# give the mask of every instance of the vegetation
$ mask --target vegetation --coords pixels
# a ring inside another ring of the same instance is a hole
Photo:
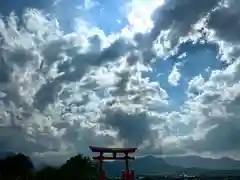
[[[9,157],[5,158],[7,159],[0,160],[0,179],[3,180],[49,180],[56,179],[60,180],[62,179],[67,180],[65,179],[72,180],[88,180],[97,177],[97,166],[92,162],[90,158],[86,157],[85,157],[80,154],[71,158],[59,168],[51,167],[44,167],[44,168],[40,170],[36,170],[33,165],[30,158],[26,156],[23,154],[17,154],[17,155]]]

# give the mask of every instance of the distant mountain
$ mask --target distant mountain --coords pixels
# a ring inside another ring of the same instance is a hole
[[[182,157],[167,157],[162,159],[168,164],[174,166],[180,166],[184,168],[201,168],[213,170],[236,170],[236,169],[240,170],[240,161],[237,161],[233,159],[227,158],[216,159],[208,158],[204,158],[197,156],[184,156],[186,157],[180,156]]]
[[[167,164],[164,160],[160,158],[156,158],[153,156],[148,156],[141,158],[137,159],[132,162],[132,166],[136,173],[147,174],[145,173],[151,174],[166,173],[170,173],[174,172],[179,169],[181,169],[181,168],[176,166]]]
[[[170,157],[160,158],[149,155],[145,157],[140,158],[136,158],[136,160],[129,162],[130,168],[135,170],[136,174],[164,174],[185,173],[190,175],[205,174],[209,174],[234,173],[232,174],[240,173],[240,161],[228,158],[215,159],[209,158],[204,158],[197,156],[174,157]],[[104,161],[104,168],[109,176],[121,176],[122,170],[125,170],[125,166],[124,161]],[[46,166],[50,165],[51,166],[59,166],[59,164],[50,164],[37,160],[33,159],[34,164],[37,169],[41,169]]]
[[[201,174],[215,172],[213,173],[228,172],[228,173],[232,170],[240,170],[240,162],[229,158],[215,159],[198,157],[198,156],[175,157],[159,158],[152,156],[147,156],[142,158],[138,158],[135,160],[130,162],[130,167],[135,170],[136,174],[165,174],[178,173],[197,174]],[[109,176],[121,176],[121,171],[125,169],[124,162],[115,161],[110,162],[105,162],[104,167],[108,173]]]
[[[182,169],[181,167],[173,166],[172,166],[168,164],[163,160],[159,158],[155,158],[154,156],[148,156],[141,158],[137,158],[136,160],[132,161],[130,161],[130,168],[135,170],[136,174],[157,174],[168,173],[172,173],[180,169]],[[120,176],[123,169],[124,170],[125,170],[125,166],[124,161],[113,161],[111,162],[106,162],[104,163],[104,167],[109,176]]]

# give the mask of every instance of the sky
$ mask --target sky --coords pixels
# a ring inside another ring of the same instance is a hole
[[[195,155],[213,157],[228,157],[240,159],[240,49],[239,0],[104,0],[46,0],[32,1],[22,0],[17,3],[12,0],[1,0],[0,5],[1,18],[0,23],[0,139],[1,152],[21,152],[33,157],[53,161],[66,158],[79,152],[87,155],[90,151],[88,146],[119,147],[138,147],[138,155],[144,156],[149,154],[164,156]]]

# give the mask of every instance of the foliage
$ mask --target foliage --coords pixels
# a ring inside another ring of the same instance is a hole
[[[55,179],[62,180],[60,179],[77,180],[79,179],[84,180],[94,179],[97,175],[97,166],[93,163],[89,157],[85,157],[80,154],[76,156],[72,157],[68,160],[60,167],[59,168],[53,167],[45,167],[39,171],[35,170],[30,158],[22,154],[17,154],[17,155],[9,157],[3,160],[0,160],[0,179],[3,180],[27,180],[25,179],[32,180],[51,180]]]

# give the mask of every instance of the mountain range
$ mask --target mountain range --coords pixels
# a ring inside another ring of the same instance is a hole
[[[138,158],[130,163],[130,167],[135,170],[136,174],[165,174],[180,173],[195,174],[193,175],[199,174],[214,173],[219,174],[226,173],[232,173],[236,174],[237,171],[240,175],[240,161],[228,158],[215,159],[209,158],[205,158],[197,156],[192,156],[170,157],[160,158],[152,156],[147,156],[142,158]],[[109,176],[117,176],[121,175],[121,171],[124,170],[124,162],[114,161],[110,162],[105,162],[104,167],[108,173]]]

